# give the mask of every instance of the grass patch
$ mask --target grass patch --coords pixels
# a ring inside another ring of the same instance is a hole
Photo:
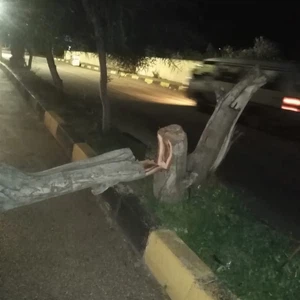
[[[151,196],[149,199],[143,198],[145,204],[159,219],[162,227],[172,229],[186,242],[193,251],[211,267],[222,283],[241,299],[248,300],[281,300],[286,299],[293,300],[299,299],[300,291],[300,253],[296,256],[283,267],[288,258],[297,246],[290,238],[272,229],[265,224],[256,220],[244,205],[241,197],[246,197],[242,193],[234,191],[215,181],[206,185],[203,189],[192,194],[189,200],[173,205],[157,203]],[[151,182],[144,180],[135,186],[141,193],[147,191],[147,195],[151,195]]]

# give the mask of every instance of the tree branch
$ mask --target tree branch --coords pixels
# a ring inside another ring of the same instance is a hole
[[[228,152],[234,134],[235,126],[239,118],[247,104],[255,92],[266,83],[269,77],[273,76],[273,72],[262,72],[257,68],[253,68],[245,77],[245,78],[235,85],[235,87],[220,99],[218,99],[216,107],[203,132],[194,152],[188,157],[188,171],[197,173],[198,175],[196,182],[199,185],[205,180],[210,173],[215,171],[222,161]]]

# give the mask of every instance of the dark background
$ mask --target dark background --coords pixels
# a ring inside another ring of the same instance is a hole
[[[277,43],[286,58],[295,59],[300,59],[299,16],[299,6],[297,1],[195,1],[199,3],[202,2],[202,9],[199,9],[199,14],[203,15],[204,34],[206,39],[213,43],[214,47],[220,47],[228,44],[237,47],[248,47],[253,45],[254,37],[263,36]],[[198,31],[202,31],[201,24],[199,24]]]
[[[111,18],[113,22],[117,19],[114,14],[118,12],[118,5],[127,4],[129,10],[137,10],[134,18],[130,12],[123,25],[127,28],[128,50],[142,54],[147,45],[157,50],[158,55],[164,55],[168,57],[169,53],[179,52],[183,53],[187,50],[204,52],[210,42],[216,49],[228,45],[233,46],[235,49],[253,47],[255,37],[263,36],[278,44],[284,58],[300,60],[299,17],[298,1],[252,1],[188,0],[93,0],[98,3],[104,2],[114,8]],[[95,51],[95,43],[93,39],[93,30],[82,6],[81,0],[52,0],[48,2],[44,0],[45,7],[52,3],[56,3],[65,7],[66,11],[60,37],[68,35],[73,37],[74,45],[73,49]],[[119,48],[118,38],[114,38],[116,44],[115,48]],[[3,24],[7,24],[11,21],[8,16]],[[49,12],[49,20],[54,19]],[[12,8],[19,7],[15,4]],[[1,16],[5,17],[6,13]]]
[[[197,51],[203,51],[209,42],[216,49],[228,45],[238,48],[245,48],[253,46],[255,37],[262,36],[276,43],[280,49],[284,58],[300,60],[299,16],[300,12],[297,1],[241,1],[177,0],[167,0],[163,1],[151,0],[146,4],[142,4],[145,8],[145,14],[141,14],[139,25],[140,29],[144,32],[144,39],[155,40],[160,35],[165,34],[161,39],[161,43],[166,48],[179,51],[185,48]],[[156,28],[155,37],[151,37],[149,28],[150,24]]]

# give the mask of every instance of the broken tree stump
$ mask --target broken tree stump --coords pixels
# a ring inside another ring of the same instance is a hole
[[[162,128],[158,132],[158,139],[162,141],[158,144],[164,147],[172,147],[172,159],[166,167],[166,171],[156,172],[154,175],[153,184],[153,188],[154,196],[161,201],[164,202],[174,203],[183,200],[187,188],[191,183],[187,175],[187,137],[181,126],[177,125],[172,125]],[[159,152],[159,154],[162,150],[159,145]],[[163,152],[168,153],[168,150]]]

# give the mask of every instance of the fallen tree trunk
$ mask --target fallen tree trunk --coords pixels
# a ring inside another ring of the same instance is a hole
[[[126,182],[139,179],[145,177],[146,173],[142,163],[137,161],[129,149],[121,149],[98,156],[87,160],[75,162],[38,173],[24,173],[15,168],[4,164],[0,166],[0,211],[4,211],[46,199],[74,192],[91,187],[96,195],[101,193],[110,187],[120,182]]]
[[[159,153],[157,162],[148,160],[144,161],[137,161],[130,149],[121,149],[106,153],[89,159],[71,163],[45,171],[36,173],[24,173],[13,167],[4,164],[0,165],[0,212],[12,209],[21,206],[30,204],[50,198],[82,190],[91,187],[93,194],[97,195],[102,193],[109,188],[117,184],[137,180],[156,173],[162,169],[167,169],[172,158],[172,146],[165,148],[162,143],[163,139],[159,136]]]
[[[235,87],[219,100],[215,109],[204,130],[194,151],[188,158],[188,171],[198,173],[196,184],[199,186],[209,175],[209,174],[215,171],[225,157],[230,147],[236,124],[245,107],[255,92],[267,82],[268,76],[272,76],[272,73],[261,72],[258,68],[253,68],[246,76],[243,80],[238,83]]]

